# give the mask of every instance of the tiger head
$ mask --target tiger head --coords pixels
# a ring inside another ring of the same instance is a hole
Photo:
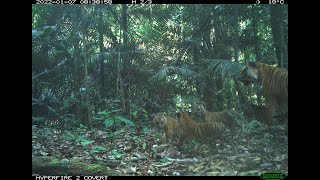
[[[192,112],[196,112],[205,113],[206,110],[204,106],[205,103],[199,103],[201,104],[197,104],[193,106],[192,111]]]
[[[167,126],[168,122],[167,118],[165,116],[161,116],[160,118],[159,125],[158,123],[159,128],[163,129],[164,128]]]
[[[259,74],[260,71],[259,70],[261,66],[261,63],[257,62],[249,62],[247,66],[246,66],[242,69],[237,77],[237,80],[241,82],[246,86],[257,81],[259,78],[260,77]]]
[[[165,127],[166,123],[165,116],[167,114],[163,113],[158,113],[160,114],[152,114],[153,120],[154,125],[158,128],[159,128],[163,129],[161,128]]]

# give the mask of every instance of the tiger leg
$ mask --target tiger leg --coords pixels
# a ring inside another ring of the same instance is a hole
[[[269,104],[269,106],[267,105],[266,109],[265,120],[266,122],[265,123],[270,127],[274,124],[274,120],[272,115],[273,113],[273,109]]]
[[[168,143],[169,136],[169,132],[167,130],[165,133],[165,142]]]

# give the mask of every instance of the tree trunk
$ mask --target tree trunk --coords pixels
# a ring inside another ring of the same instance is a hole
[[[217,75],[216,78],[215,83],[215,87],[214,92],[213,99],[216,99],[217,100],[215,105],[216,107],[215,111],[222,111],[220,110],[224,109],[225,98],[223,96],[223,92],[222,94],[223,88],[223,81],[224,83],[222,75]]]
[[[206,103],[206,106],[207,110],[213,111],[212,110],[213,106],[216,102],[218,100],[214,101],[212,89],[214,88],[214,83],[213,85],[214,81],[212,79],[208,78],[206,78],[205,81],[206,82],[204,90],[202,99],[200,100]]]
[[[99,35],[99,41],[100,57],[99,55],[100,63],[100,99],[104,99],[106,96],[105,78],[105,74],[104,57],[104,53],[103,36],[104,29],[103,26],[103,18],[102,20],[103,15],[102,12],[100,12],[99,17],[99,23],[98,27]]]
[[[80,63],[80,52],[79,43],[79,39],[76,39],[74,45],[74,49],[73,68],[73,84],[74,90],[73,88],[74,94],[74,98],[75,98],[77,102],[74,105],[74,109],[75,119],[81,121],[80,110],[80,104],[78,103],[80,100],[81,99],[80,94],[80,79],[79,75]]]
[[[91,131],[92,128],[91,109],[90,102],[89,94],[90,90],[89,84],[88,69],[88,68],[87,47],[86,48],[87,44],[86,35],[84,35],[84,69],[84,75],[85,83],[84,81],[85,91],[85,110],[85,117],[84,115],[85,120],[84,120],[88,126]]]
[[[127,21],[127,6],[128,5],[124,4],[122,6],[122,13],[121,15],[122,19],[121,24],[122,22],[123,38],[123,44],[124,48],[123,49],[124,53],[123,58],[123,67],[121,75],[122,75],[123,83],[123,91],[124,109],[126,114],[131,115],[130,112],[131,111],[130,106],[130,80],[131,76],[130,69],[130,60],[128,55],[129,53],[130,48],[129,47],[129,39],[127,30],[128,26]]]
[[[257,28],[258,29],[257,21],[255,17],[256,17],[255,10],[256,7],[254,5],[252,8],[252,15],[253,25],[254,39],[255,43],[254,41],[254,49],[256,57],[256,61],[257,61],[261,62],[262,60],[260,49],[259,45],[260,39],[257,33],[258,32]],[[257,98],[258,104],[261,104],[262,100],[261,97],[261,93],[258,92],[258,88],[257,91]]]
[[[239,47],[238,49],[239,43],[239,6],[241,5],[234,5],[235,7],[234,23],[235,35],[234,50],[234,54],[235,62],[238,63],[239,63],[238,56]],[[246,96],[244,94],[241,88],[240,87],[239,82],[234,78],[235,85],[235,89],[238,93],[239,99],[239,104],[243,104],[247,102]]]
[[[262,60],[260,51],[259,42],[260,44],[260,39],[257,33],[258,31],[258,27],[256,17],[255,8],[257,7],[253,6],[252,9],[252,18],[253,24],[254,40],[254,49],[256,57],[256,61],[257,61],[261,62]]]
[[[288,58],[287,49],[286,39],[284,36],[284,29],[283,24],[282,11],[281,6],[271,5],[270,8],[270,20],[275,49],[276,49],[276,54],[278,62],[278,66],[281,67],[287,67],[288,62]]]
[[[234,54],[235,62],[238,63],[238,52],[239,36],[239,19],[238,21],[239,17],[239,5],[237,4],[234,5],[235,9],[234,21],[235,35],[234,50]]]

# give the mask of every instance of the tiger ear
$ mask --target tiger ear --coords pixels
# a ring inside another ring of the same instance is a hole
[[[248,65],[248,67],[253,68],[257,68],[256,62],[249,62]]]
[[[151,114],[151,116],[150,114],[151,118],[155,118],[156,116],[156,114]]]
[[[248,68],[247,71],[249,75],[250,76],[257,80],[258,78],[258,68],[256,62],[251,62],[248,64]]]
[[[199,109],[203,110],[204,108],[205,110],[205,105],[206,107],[205,102],[203,102],[203,103],[199,105]]]
[[[163,116],[162,118],[161,116],[161,119],[159,123],[159,127],[162,128],[164,128],[167,124],[167,118]]]
[[[207,107],[207,106],[206,102],[203,102],[202,107],[205,107],[203,108]]]

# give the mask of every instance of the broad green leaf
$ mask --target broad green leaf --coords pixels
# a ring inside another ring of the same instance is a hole
[[[81,144],[86,146],[87,145],[92,144],[90,143],[96,142],[92,140],[88,140],[82,139],[81,142]]]
[[[81,144],[81,141],[86,140],[84,139],[88,137],[85,135],[81,135],[77,137],[76,142],[80,142]]]
[[[101,115],[106,115],[110,113],[105,111],[101,111],[96,114]]]
[[[47,106],[49,111],[53,112],[53,113],[57,114],[56,110],[55,110],[49,106]]]
[[[256,120],[253,120],[246,126],[251,129],[252,128],[256,127],[257,126],[261,126],[261,123],[260,122]]]
[[[126,154],[121,154],[116,151],[118,150],[113,150],[111,151],[113,155],[114,155],[118,158],[120,158]]]
[[[151,149],[156,155],[157,153],[157,148],[153,147]]]
[[[90,151],[92,154],[95,154],[99,152],[98,150],[94,150]]]
[[[94,146],[94,150],[95,149],[99,151],[107,151],[107,149],[105,147],[101,146]]]
[[[108,158],[112,160],[116,159],[116,157],[112,155],[108,156]]]
[[[115,112],[121,111],[121,109],[115,109],[117,110],[107,111],[101,111],[96,114],[100,115],[107,115],[111,114]]]
[[[146,134],[149,130],[150,129],[146,126],[143,127],[143,132]]]
[[[75,135],[73,134],[69,131],[65,131],[66,135],[66,138],[70,140],[71,140],[75,139]]]
[[[43,34],[44,32],[45,31],[39,30],[40,31],[36,30],[32,30],[32,36],[39,36]]]
[[[112,126],[114,124],[114,120],[110,118],[107,118],[104,122],[106,128],[108,128]]]
[[[146,142],[143,142],[143,150],[147,149],[146,148],[146,144],[147,146]]]
[[[138,111],[133,111],[132,114],[135,118],[136,117],[138,113]]]
[[[114,135],[118,135],[126,131],[127,130],[121,129],[119,130],[118,130],[114,132]]]
[[[46,119],[43,117],[32,117],[32,120],[37,121],[44,121]]]
[[[135,126],[133,122],[121,116],[114,116],[115,118],[123,122],[132,126]]]
[[[34,98],[32,98],[32,105],[37,104],[39,104],[39,100]]]

